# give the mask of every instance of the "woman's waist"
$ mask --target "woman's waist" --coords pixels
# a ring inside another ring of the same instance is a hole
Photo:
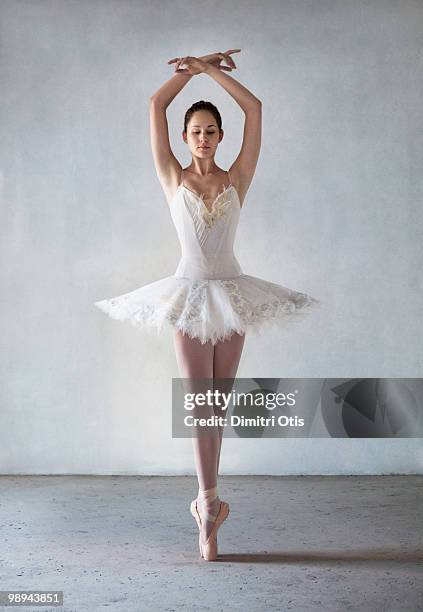
[[[174,275],[176,277],[201,278],[230,278],[242,274],[242,269],[233,252],[226,252],[217,254],[213,256],[197,256],[183,255],[180,260]]]

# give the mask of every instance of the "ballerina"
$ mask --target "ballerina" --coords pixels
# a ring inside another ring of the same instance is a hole
[[[190,391],[198,391],[206,378],[223,392],[228,393],[237,371],[243,348],[247,329],[257,331],[267,322],[283,323],[310,311],[310,307],[320,304],[320,300],[309,295],[260,278],[244,274],[232,248],[241,210],[255,171],[260,152],[262,123],[262,102],[239,82],[227,74],[237,67],[231,55],[242,50],[234,49],[197,58],[191,56],[170,59],[168,64],[176,64],[175,73],[150,99],[151,146],[157,175],[164,191],[181,246],[182,255],[174,275],[161,279],[122,295],[95,302],[98,307],[115,319],[129,321],[140,329],[155,327],[159,333],[165,325],[172,325],[175,353],[181,378],[185,379]],[[185,113],[182,137],[191,154],[191,162],[184,170],[173,153],[169,141],[166,109],[192,77],[201,74],[207,74],[226,90],[240,106],[245,115],[243,143],[239,154],[227,172],[214,162],[217,149],[224,136],[221,115],[214,104],[203,100],[194,103]],[[229,504],[219,498],[217,485],[223,430],[223,424],[211,428],[207,436],[193,436],[193,445],[199,489],[197,498],[192,501],[190,508],[199,528],[199,548],[202,559],[213,562],[217,557],[217,531],[229,513]],[[203,417],[222,416],[217,406],[210,406],[197,411]]]

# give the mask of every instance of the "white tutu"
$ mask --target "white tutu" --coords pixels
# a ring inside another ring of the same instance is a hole
[[[95,305],[114,319],[122,321],[127,320],[140,329],[149,326],[156,327],[158,335],[167,324],[175,327],[192,338],[197,338],[203,343],[210,341],[214,344],[218,341],[227,339],[235,332],[242,334],[251,329],[258,333],[263,324],[273,322],[279,325],[310,312],[311,307],[319,305],[320,301],[306,294],[294,291],[259,278],[243,274],[231,279],[203,279],[195,280],[176,278],[172,276],[164,278],[120,296],[96,302]]]
[[[166,325],[171,325],[190,337],[199,339],[203,344],[209,341],[213,343],[227,339],[235,332],[242,334],[250,329],[258,333],[265,323],[274,323],[278,325],[297,319],[322,303],[314,297],[262,279],[244,274],[233,253],[233,243],[240,212],[240,203],[236,189],[230,184],[216,199],[209,211],[200,198],[182,184],[176,193],[170,207],[171,213],[182,248],[182,256],[175,274],[116,297],[96,301],[95,305],[111,317],[121,321],[127,320],[140,329],[157,329],[158,335]]]

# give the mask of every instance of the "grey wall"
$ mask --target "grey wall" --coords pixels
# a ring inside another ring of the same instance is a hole
[[[175,272],[180,251],[164,195],[155,173],[149,144],[148,99],[174,72],[167,59],[241,47],[233,75],[263,101],[264,122],[262,149],[258,167],[243,208],[235,247],[244,272],[313,294],[325,302],[324,310],[299,328],[247,337],[238,375],[256,377],[419,377],[423,366],[422,293],[422,51],[423,2],[410,0],[225,2],[1,1],[1,103],[1,370],[0,467],[2,473],[195,473],[190,440],[171,440],[171,378],[178,376],[170,329],[159,338],[108,318],[92,305],[95,300],[118,295]],[[421,440],[229,440],[224,441],[221,463],[223,473],[381,473],[422,471],[423,455]],[[168,109],[172,147],[184,166],[191,160],[180,136],[184,112],[193,100],[211,99],[222,111],[225,133],[216,162],[226,169],[240,151],[244,116],[234,100],[209,76],[195,76]]]

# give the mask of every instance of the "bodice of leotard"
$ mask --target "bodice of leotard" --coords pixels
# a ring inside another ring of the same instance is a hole
[[[243,273],[233,251],[233,247],[240,214],[241,204],[235,187],[231,184],[224,188],[215,199],[212,205],[205,205],[203,198],[181,183],[178,188],[170,204],[170,211],[177,233],[181,247],[181,258],[174,275],[178,278],[204,279],[231,278]]]

